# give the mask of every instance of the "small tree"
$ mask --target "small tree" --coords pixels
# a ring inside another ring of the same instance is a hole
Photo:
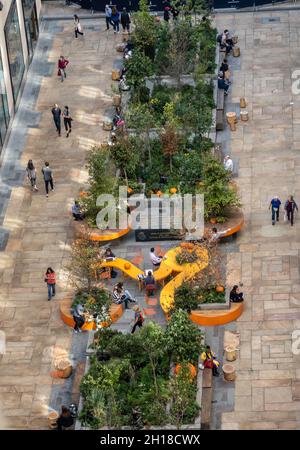
[[[126,185],[128,186],[128,177],[134,176],[136,170],[139,163],[140,156],[136,147],[136,141],[133,139],[122,139],[112,146],[110,151],[116,165],[123,173],[126,181]]]
[[[173,125],[167,124],[162,134],[161,133],[162,146],[164,155],[169,159],[170,170],[172,173],[172,160],[174,155],[178,152],[179,148],[179,142],[175,127]]]
[[[184,310],[188,313],[197,308],[199,302],[198,298],[198,294],[190,282],[185,282],[175,290],[174,301],[171,313],[180,309]]]
[[[74,241],[71,246],[71,259],[66,268],[69,274],[69,280],[74,287],[79,290],[85,290],[90,293],[97,283],[96,265],[101,262],[103,255],[99,252],[99,248],[94,245],[90,239],[90,233],[86,230],[84,230],[81,236]]]
[[[133,42],[138,50],[142,51],[145,55],[149,56],[152,60],[154,59],[155,49],[158,37],[158,25],[155,20],[155,17],[149,13],[149,6],[147,0],[140,0],[139,5],[139,11],[133,15],[133,22],[135,26],[133,31],[132,38]]]
[[[142,101],[143,94],[146,88],[145,82],[145,78],[153,75],[153,64],[150,58],[140,51],[139,50],[135,50],[131,58],[126,61],[125,65],[127,69],[126,74],[126,83],[132,88],[133,92],[133,100],[138,103]]]
[[[175,425],[176,429],[180,429],[183,424],[187,421],[191,422],[195,417],[200,408],[199,407],[195,400],[196,393],[196,389],[195,384],[191,379],[189,368],[188,364],[183,364],[179,373],[173,376],[170,381],[170,394],[172,402],[170,412],[170,418],[171,424]]]
[[[126,115],[126,120],[138,133],[144,134],[144,145],[147,152],[148,152],[150,165],[151,163],[151,153],[150,134],[150,129],[156,126],[156,122],[155,117],[152,111],[147,104],[135,104],[137,105],[132,105]]]
[[[240,203],[237,192],[229,185],[230,175],[228,171],[224,168],[223,164],[218,161],[211,156],[206,156],[203,167],[203,185],[200,190],[204,195],[205,217],[206,221],[211,217],[224,217],[226,214],[226,208],[240,206]]]
[[[145,353],[149,359],[152,371],[154,385],[157,397],[158,397],[159,393],[159,389],[157,381],[157,376],[156,372],[159,359],[163,356],[165,352],[164,337],[164,333],[162,327],[156,323],[150,322],[147,326],[143,327],[140,333],[141,337],[142,346]]]
[[[199,354],[202,350],[202,334],[199,328],[192,323],[187,312],[180,309],[173,313],[167,326],[165,337],[166,341],[166,347],[171,354],[174,362],[179,363],[184,361],[193,362],[198,358]]]

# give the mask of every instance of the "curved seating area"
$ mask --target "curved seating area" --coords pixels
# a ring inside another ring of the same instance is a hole
[[[179,265],[176,260],[176,255],[180,252],[181,248],[177,247],[167,252],[158,270],[154,271],[153,275],[156,281],[162,281],[173,273],[176,276],[166,284],[162,289],[160,295],[160,304],[167,318],[170,309],[174,301],[174,294],[176,289],[186,280],[190,279],[198,272],[206,267],[208,263],[207,249],[198,249],[199,255],[199,260],[195,263]],[[229,309],[225,310],[196,310],[191,312],[190,319],[195,323],[202,326],[212,326],[223,325],[237,319],[243,313],[243,303],[232,303]],[[132,279],[138,281],[138,276],[145,272],[125,259],[119,258],[113,260],[100,263],[98,267],[112,267],[120,270]]]
[[[68,294],[60,303],[60,312],[61,318],[65,324],[73,328],[74,328],[75,324],[71,312],[71,307],[73,294]],[[113,323],[117,322],[123,314],[123,310],[122,305],[112,304],[110,308],[110,316]],[[92,322],[87,322],[83,325],[82,330],[86,331],[95,330],[96,326],[94,321],[90,321]],[[102,323],[102,326],[108,326],[108,323]]]
[[[90,238],[92,241],[103,242],[114,240],[119,238],[125,235],[131,231],[131,228],[129,227],[125,229],[119,230],[118,229],[114,230],[102,230],[95,228],[89,228],[81,222],[78,222],[74,221],[75,236],[76,235],[77,236],[81,235],[84,230],[88,230],[90,235]]]
[[[244,225],[244,216],[243,211],[239,208],[232,208],[230,212],[230,213],[225,214],[228,218],[225,223],[221,224],[216,224],[206,223],[205,226],[206,229],[210,229],[214,227],[215,227],[221,232],[227,230],[226,234],[222,235],[221,238],[225,238],[229,236],[233,235],[242,229]]]
[[[235,321],[239,317],[240,317],[243,311],[243,302],[239,303],[231,303],[229,309],[221,310],[195,310],[191,312],[190,319],[195,323],[201,326],[214,326],[223,325]]]

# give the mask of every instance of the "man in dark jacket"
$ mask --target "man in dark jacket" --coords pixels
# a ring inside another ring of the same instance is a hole
[[[61,135],[61,110],[58,105],[59,104],[55,104],[51,111],[53,116],[53,118],[56,128],[56,129],[58,133],[60,137]]]
[[[294,196],[289,196],[289,197],[285,204],[285,208],[287,215],[287,220],[291,222],[291,226],[293,226],[294,220],[294,215],[295,209],[296,209],[298,213],[298,207],[293,197]]]
[[[49,162],[45,162],[45,166],[43,167],[42,172],[44,178],[46,193],[46,197],[48,197],[49,191],[49,183],[51,188],[52,192],[54,189],[53,181],[52,170],[49,166]]]
[[[124,33],[127,30],[128,33],[130,33],[130,25],[131,21],[130,19],[130,15],[127,11],[125,7],[124,7],[121,14],[121,23]]]

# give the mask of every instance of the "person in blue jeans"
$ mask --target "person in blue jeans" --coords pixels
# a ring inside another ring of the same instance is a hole
[[[281,202],[278,196],[274,196],[274,197],[271,201],[269,207],[269,209],[272,209],[272,225],[275,225],[275,218],[278,222],[279,220],[279,211],[281,203]]]
[[[228,93],[229,85],[225,80],[221,71],[218,76],[218,89],[220,89],[224,90],[224,95],[227,95]]]
[[[119,33],[119,31],[120,15],[116,7],[112,7],[111,22],[112,25],[114,30],[114,33]]]

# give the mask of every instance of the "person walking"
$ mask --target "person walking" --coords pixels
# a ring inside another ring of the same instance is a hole
[[[109,30],[110,26],[109,28],[110,23],[112,26],[111,20],[112,10],[110,6],[108,5],[106,5],[105,8],[105,13],[106,27],[106,31]]]
[[[114,5],[112,8],[111,21],[111,23],[113,27],[115,35],[117,33],[119,33],[119,29],[120,15],[116,7]]]
[[[48,295],[48,301],[50,301],[55,295],[56,279],[56,275],[54,271],[51,267],[48,267],[46,272],[45,275],[44,281],[47,283]]]
[[[68,60],[63,57],[65,56],[60,56],[59,60],[58,61],[58,76],[62,77],[61,78],[61,82],[63,82],[66,77],[66,68],[69,63],[69,61]]]
[[[45,184],[46,193],[46,197],[48,197],[49,191],[49,183],[51,188],[52,192],[54,189],[53,178],[52,174],[52,170],[49,166],[49,162],[45,162],[45,165],[42,170],[43,175]]]
[[[70,132],[71,134],[72,128],[72,120],[73,120],[71,116],[70,117],[69,107],[67,106],[65,106],[63,112],[63,116],[64,124],[66,132],[66,136],[68,139]]]
[[[270,203],[269,208],[269,210],[272,209],[272,225],[275,225],[275,218],[278,222],[279,220],[279,211],[281,203],[281,202],[278,196],[274,196]]]
[[[78,38],[78,34],[82,35],[83,36],[84,34],[82,30],[82,28],[79,17],[75,14],[74,17],[74,26],[75,38]]]
[[[33,191],[38,191],[38,189],[36,185],[36,172],[35,167],[32,160],[29,160],[27,165],[26,172],[31,184],[32,190]]]
[[[57,132],[58,132],[59,136],[61,136],[61,110],[58,105],[59,104],[54,104],[54,105],[51,111],[53,116],[53,118]]]
[[[287,201],[286,201],[284,209],[285,209],[287,216],[287,220],[291,222],[291,226],[293,226],[294,222],[294,215],[295,209],[296,209],[298,213],[298,207],[292,195],[290,196],[289,196]]]
[[[131,24],[130,14],[127,12],[126,7],[124,7],[121,14],[121,24],[123,29],[123,33],[125,33],[126,29],[129,35],[130,33],[130,22]]]
[[[143,326],[144,318],[142,314],[138,305],[137,305],[133,307],[133,309],[135,313],[134,320],[134,324],[131,332],[132,334],[135,332],[137,325],[140,329]]]

